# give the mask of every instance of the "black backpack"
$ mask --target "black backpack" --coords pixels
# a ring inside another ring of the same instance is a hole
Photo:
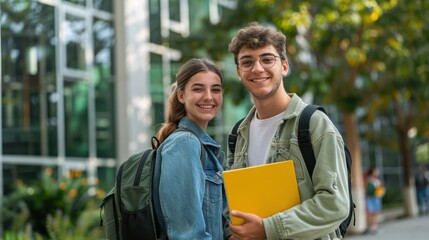
[[[155,173],[156,156],[159,145],[159,141],[156,137],[152,137],[152,148],[130,156],[127,161],[121,164],[117,173],[115,186],[111,190],[104,198],[101,204],[100,208],[100,226],[103,226],[104,220],[105,237],[109,240],[154,240],[161,239],[160,227],[155,214],[153,202],[158,200],[153,199],[153,180],[155,174],[160,174],[160,172]],[[205,164],[206,150],[201,142],[201,161],[203,168]],[[186,131],[193,132],[185,128],[180,128],[175,131]],[[101,215],[104,208],[104,219]]]
[[[314,153],[310,139],[309,126],[310,119],[313,113],[317,110],[319,110],[327,114],[326,110],[322,106],[314,105],[308,105],[303,110],[299,119],[298,128],[298,139],[300,150],[304,158],[309,175],[312,177],[313,172],[316,162]],[[341,235],[344,237],[349,226],[351,222],[352,218],[354,218],[354,222],[353,225],[355,225],[355,208],[356,206],[353,200],[352,193],[352,188],[351,183],[352,179],[351,175],[352,159],[348,146],[344,145],[345,156],[347,165],[348,177],[349,198],[350,204],[349,215],[341,224],[338,229]],[[235,147],[237,136],[238,127],[244,119],[244,118],[236,123],[228,137],[228,145],[231,153],[235,153]]]

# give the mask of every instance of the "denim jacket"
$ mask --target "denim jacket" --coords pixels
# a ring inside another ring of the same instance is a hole
[[[162,169],[159,176],[155,175],[154,180],[154,185],[155,189],[153,193],[155,210],[163,233],[168,233],[169,240],[190,239],[212,240],[222,239],[223,235],[223,227],[224,221],[222,215],[222,211],[226,204],[225,196],[223,186],[223,179],[221,174],[224,155],[219,145],[206,133],[187,117],[183,117],[179,124],[179,128],[188,128],[198,135],[206,150],[206,157],[204,171],[200,160],[201,152],[201,145],[196,135],[187,131],[179,131],[173,133],[158,147],[156,167]]]
[[[292,159],[294,163],[301,202],[302,203],[292,208],[263,219],[267,239],[337,239],[335,231],[348,215],[349,208],[347,170],[342,137],[334,125],[324,113],[316,110],[310,121],[310,129],[311,139],[316,159],[316,163],[312,178],[310,177],[298,144],[297,131],[299,115],[306,105],[297,95],[293,94],[290,102],[271,142],[268,163]],[[236,169],[248,166],[247,151],[250,122],[256,110],[253,108],[239,127],[235,153],[228,152],[228,160],[226,169]],[[226,236],[229,230],[226,228]]]

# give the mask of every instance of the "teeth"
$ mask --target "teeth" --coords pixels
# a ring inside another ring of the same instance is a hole
[[[256,79],[253,79],[253,82],[261,82],[266,80],[269,78],[260,78]]]
[[[212,105],[200,105],[201,108],[210,109],[215,107]]]

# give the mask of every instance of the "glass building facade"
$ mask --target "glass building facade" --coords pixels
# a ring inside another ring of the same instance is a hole
[[[174,37],[185,38],[202,27],[199,19],[209,16],[214,25],[219,20],[223,8],[234,8],[236,0],[128,0],[124,1],[104,0],[2,0],[0,16],[1,32],[1,82],[0,182],[1,195],[8,194],[18,179],[28,182],[34,181],[44,168],[50,167],[58,177],[67,175],[70,171],[80,171],[93,183],[97,182],[106,189],[112,186],[117,165],[128,158],[130,154],[150,146],[149,139],[164,120],[165,104],[181,53],[170,39]],[[219,116],[209,127],[208,131],[221,142],[225,141],[224,133],[228,130],[220,129],[224,116]]]

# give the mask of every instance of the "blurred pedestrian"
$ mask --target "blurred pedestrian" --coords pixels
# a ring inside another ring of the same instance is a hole
[[[367,174],[366,195],[367,216],[368,218],[368,227],[366,232],[372,234],[376,234],[378,231],[379,217],[382,207],[382,198],[385,193],[385,189],[383,184],[379,178],[379,169],[374,167],[369,169]]]
[[[416,188],[418,205],[419,209],[419,213],[422,215],[426,213],[429,213],[429,178],[424,165],[419,165],[417,168],[417,172],[415,176],[415,186]]]

